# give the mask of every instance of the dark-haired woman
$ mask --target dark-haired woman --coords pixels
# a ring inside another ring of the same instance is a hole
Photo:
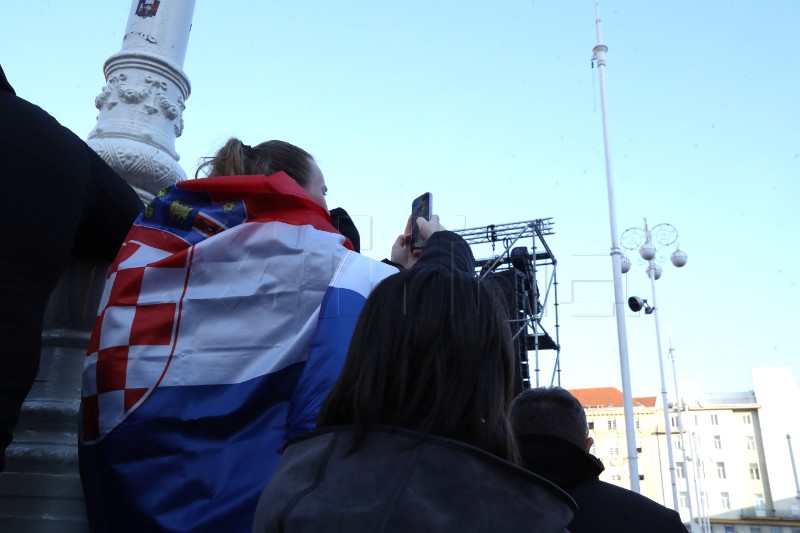
[[[276,472],[260,497],[253,532],[343,531],[517,531],[562,532],[571,520],[574,504],[566,494],[544,479],[519,467],[518,450],[507,414],[513,393],[514,357],[506,313],[491,285],[469,273],[438,266],[417,266],[384,279],[369,296],[353,334],[344,368],[318,416],[318,429],[289,443]]]

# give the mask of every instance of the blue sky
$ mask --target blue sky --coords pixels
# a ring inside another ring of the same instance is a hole
[[[193,84],[184,117],[186,129],[175,145],[187,174],[193,175],[199,159],[212,153],[231,135],[253,144],[276,137],[297,144],[316,156],[329,184],[329,206],[342,206],[357,218],[365,254],[382,259],[404,224],[412,199],[427,190],[434,194],[434,210],[451,229],[553,217],[555,234],[546,239],[558,261],[562,386],[620,386],[610,249],[609,219],[598,78],[590,60],[595,42],[595,1],[408,1],[399,2],[298,0],[276,1],[197,2],[184,70]],[[690,261],[682,270],[667,263],[656,285],[665,355],[671,326],[680,381],[698,381],[707,392],[751,389],[752,366],[788,365],[800,376],[798,253],[800,224],[793,212],[800,197],[800,84],[795,53],[799,48],[800,3],[793,1],[674,1],[670,3],[601,1],[604,41],[608,46],[606,80],[619,231],[648,222],[674,224]],[[19,95],[40,105],[84,139],[96,123],[94,100],[104,85],[103,62],[120,49],[131,2],[94,0],[81,2],[14,2],[4,6],[0,29],[0,62]],[[657,395],[660,390],[653,316],[629,314],[626,321],[634,395]],[[624,280],[626,294],[651,298],[644,265],[635,264]],[[542,383],[549,383],[553,353],[541,353]]]

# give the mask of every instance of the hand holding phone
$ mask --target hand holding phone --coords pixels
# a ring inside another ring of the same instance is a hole
[[[411,224],[411,251],[420,249],[423,247],[425,240],[421,234],[417,222],[417,218],[422,217],[427,220],[431,220],[432,210],[432,195],[429,191],[416,198],[412,203]]]

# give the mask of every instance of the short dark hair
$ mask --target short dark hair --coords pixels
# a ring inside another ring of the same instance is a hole
[[[270,140],[253,147],[244,144],[238,138],[232,137],[220,149],[215,156],[209,158],[200,165],[196,173],[196,177],[205,169],[207,176],[264,175],[270,175],[280,171],[284,172],[302,187],[306,186],[310,180],[312,156],[304,150],[287,142],[278,140]]]
[[[419,267],[403,271],[385,279],[370,294],[357,323],[342,372],[322,407],[317,420],[318,426],[355,425],[361,433],[375,425],[387,425],[463,441],[518,464],[517,444],[507,414],[513,394],[515,359],[507,315],[493,281],[481,280],[473,275],[440,267]]]
[[[580,402],[568,391],[560,387],[538,387],[526,390],[521,393],[513,400],[510,414],[513,427],[516,434],[533,433],[555,435],[563,438],[581,447],[585,445],[588,435],[588,427],[584,409]]]

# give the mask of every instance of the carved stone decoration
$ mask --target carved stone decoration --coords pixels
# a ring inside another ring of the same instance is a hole
[[[182,133],[182,113],[185,109],[185,98],[180,94],[172,101],[168,95],[177,91],[171,90],[168,82],[149,74],[144,77],[143,84],[137,86],[128,82],[128,75],[120,73],[109,78],[108,83],[102,90],[95,100],[95,107],[101,111],[105,108],[111,110],[121,101],[128,104],[140,104],[143,111],[148,114],[162,112],[166,118],[177,122],[177,137]]]
[[[140,2],[134,0],[124,37],[122,50],[108,59],[104,69],[107,83],[95,100],[95,106],[99,112],[96,126],[87,139],[88,144],[94,149],[134,188],[144,202],[148,203],[156,192],[165,186],[186,179],[186,174],[178,163],[180,157],[175,148],[175,141],[183,132],[185,103],[190,94],[190,83],[182,68],[186,50],[195,1],[185,0],[181,2],[163,2],[158,4],[158,8],[142,11]]]
[[[145,205],[151,201],[158,190],[175,183],[186,179],[186,174],[171,155],[160,150],[154,149],[152,145],[135,139],[117,138],[97,138],[87,141],[90,146],[133,187]]]
[[[99,113],[97,124],[87,141],[128,183],[134,187],[142,200],[148,202],[158,190],[167,185],[186,179],[185,173],[179,164],[179,156],[175,149],[175,140],[183,131],[183,113],[189,90],[188,80],[181,73],[162,60],[139,53],[135,55],[119,53],[107,61],[108,82],[94,101]],[[159,73],[152,72],[155,66],[159,68]]]

